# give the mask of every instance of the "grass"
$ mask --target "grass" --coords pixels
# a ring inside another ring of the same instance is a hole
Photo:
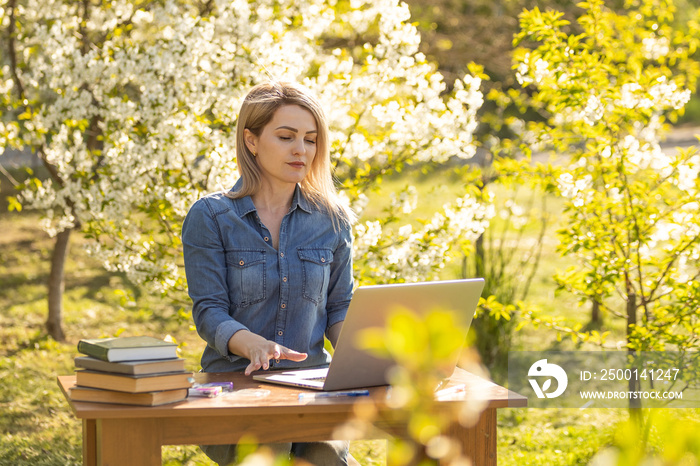
[[[499,464],[508,465],[586,465],[596,452],[611,440],[616,425],[626,414],[620,410],[589,409],[584,411],[568,409],[507,409],[500,411],[498,419],[499,436],[498,441],[498,452]]]
[[[35,212],[10,213],[0,210],[0,225],[0,330],[0,465],[66,465],[81,464],[81,424],[72,415],[56,384],[56,375],[72,374],[77,342],[82,338],[123,334],[171,335],[179,342],[189,370],[199,370],[199,357],[204,344],[191,328],[191,322],[180,315],[177,308],[159,297],[140,293],[120,274],[108,273],[82,251],[80,237],[73,235],[71,252],[66,268],[66,290],[64,300],[64,327],[67,337],[66,343],[58,343],[47,337],[44,328],[46,316],[46,285],[52,242],[38,227],[39,215]],[[500,465],[585,465],[601,449],[612,442],[619,422],[628,418],[625,410],[503,409],[499,411],[498,457]],[[531,296],[546,312],[566,317],[570,322],[586,322],[587,309],[577,307],[566,297],[553,295],[552,271],[564,265],[551,246],[555,240],[550,235],[539,273],[534,281]],[[453,183],[436,183],[437,177],[420,177],[414,179],[423,200],[416,215],[426,218],[431,210],[454,198],[459,187]],[[516,335],[516,348],[532,350],[573,347],[569,342],[558,343],[551,333],[526,327]],[[163,448],[163,465],[202,465],[213,464],[194,446],[169,446]],[[385,465],[386,441],[373,440],[352,443],[351,452],[364,465]],[[652,438],[652,449],[663,450],[664,435]],[[387,179],[386,192],[404,182]],[[698,420],[698,413],[688,409],[682,415]],[[381,209],[380,203],[372,202],[372,209]],[[387,198],[378,192],[376,199]],[[680,412],[667,415],[680,417]]]

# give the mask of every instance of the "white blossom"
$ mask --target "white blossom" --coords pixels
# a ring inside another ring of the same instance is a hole
[[[670,47],[669,38],[662,36],[660,37],[653,35],[642,40],[643,49],[645,57],[650,60],[658,60],[668,55],[670,51]]]
[[[601,119],[604,115],[605,110],[603,104],[599,98],[594,95],[590,95],[582,112],[582,117],[585,122],[590,125],[593,125]]]
[[[540,84],[548,77],[552,74],[549,63],[542,58],[538,57],[533,60],[531,54],[527,53],[524,57],[518,64],[516,71],[516,78],[519,83],[524,86],[530,84]]]

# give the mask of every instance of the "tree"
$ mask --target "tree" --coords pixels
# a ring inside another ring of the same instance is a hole
[[[110,270],[123,272],[134,281],[167,294],[172,300],[183,299],[185,286],[181,258],[180,225],[190,205],[204,193],[229,188],[236,177],[234,129],[239,105],[250,86],[270,78],[301,81],[317,93],[328,111],[336,174],[349,201],[360,211],[367,192],[377,186],[385,176],[419,163],[441,163],[452,157],[470,158],[473,154],[472,134],[476,125],[475,113],[481,104],[480,80],[468,74],[456,82],[448,94],[442,76],[418,49],[420,35],[409,22],[408,8],[394,0],[370,2],[316,0],[307,2],[261,0],[252,2],[126,1],[5,0],[2,11],[10,62],[1,72],[9,92],[1,130],[3,145],[28,146],[39,153],[53,176],[46,180],[32,179],[14,202],[44,212],[43,227],[52,236],[78,229],[91,240],[89,250]],[[467,192],[419,232],[413,232],[394,218],[395,229],[370,221],[357,225],[357,274],[363,282],[401,279],[387,269],[421,266],[415,277],[428,276],[443,265],[454,240],[465,242],[483,230],[487,218],[482,207]],[[402,264],[378,260],[400,247],[396,240],[401,241]]]
[[[690,21],[682,28],[672,28],[675,10],[672,1],[640,0],[622,15],[608,10],[600,0],[581,3],[584,13],[577,21],[581,33],[572,33],[560,12],[531,10],[521,14],[521,32],[516,38],[520,46],[515,53],[518,78],[534,102],[540,105],[546,118],[526,128],[535,143],[569,156],[562,166],[543,169],[552,188],[565,198],[565,227],[558,232],[561,253],[576,259],[578,265],[556,276],[560,288],[578,296],[582,303],[596,301],[602,311],[625,320],[626,336],[622,346],[631,351],[689,350],[698,348],[700,288],[697,260],[700,255],[700,217],[698,211],[700,157],[694,148],[664,155],[659,144],[670,121],[677,116],[695,88],[700,66],[693,56],[699,42],[697,21]],[[598,335],[569,328],[573,338],[598,339]]]

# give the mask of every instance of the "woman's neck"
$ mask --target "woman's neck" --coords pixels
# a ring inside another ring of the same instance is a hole
[[[283,218],[289,211],[294,193],[294,185],[291,185],[291,189],[280,189],[276,190],[266,189],[264,184],[263,188],[253,195],[252,194],[251,198],[257,210],[258,216],[264,227],[268,229],[273,247],[279,249],[280,228]]]
[[[292,184],[283,187],[279,186],[275,187],[264,183],[260,190],[251,196],[251,198],[257,210],[263,210],[272,213],[286,213],[290,208],[296,185]]]

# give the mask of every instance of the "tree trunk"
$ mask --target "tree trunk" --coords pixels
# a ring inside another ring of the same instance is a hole
[[[600,311],[600,305],[598,301],[594,300],[591,303],[591,324],[596,325],[598,325],[602,324],[602,319]]]
[[[486,278],[486,255],[484,243],[484,235],[483,233],[475,240],[475,277]]]
[[[627,340],[629,344],[629,338],[633,324],[637,324],[637,317],[636,313],[637,309],[637,302],[636,295],[633,291],[629,291],[627,298]],[[638,427],[642,425],[641,399],[630,397],[629,400],[629,406],[630,416]],[[636,377],[632,377],[628,382],[628,392],[636,392],[640,390],[640,380]],[[629,354],[634,358],[636,351],[630,349]]]
[[[65,341],[65,335],[62,328],[63,295],[64,289],[64,272],[66,259],[68,254],[71,229],[67,229],[57,234],[51,261],[51,269],[48,284],[48,317],[46,323],[46,327],[49,335],[57,341]]]

